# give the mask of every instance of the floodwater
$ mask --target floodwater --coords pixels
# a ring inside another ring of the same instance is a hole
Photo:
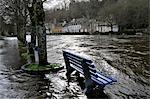
[[[98,69],[104,74],[116,79],[118,81],[111,85],[105,86],[105,92],[108,96],[108,99],[149,99],[150,97],[150,54],[150,50],[149,52],[150,47],[149,45],[150,43],[148,35],[146,36],[140,36],[142,35],[135,36],[129,35],[131,36],[124,35],[120,36],[116,36],[106,35],[108,36],[100,35],[57,35],[53,36],[47,36],[47,49],[48,61],[51,63],[59,63],[65,65],[63,60],[62,51],[66,49],[74,51],[92,59],[95,63]],[[5,38],[5,40],[0,40],[0,78],[1,82],[0,83],[0,98],[45,98],[49,96],[50,99],[56,98],[61,99],[67,98],[80,99],[86,99],[86,97],[78,84],[75,79],[71,82],[69,87],[67,84],[65,74],[66,73],[65,68],[57,73],[51,73],[47,75],[50,80],[50,85],[49,89],[46,89],[47,82],[43,80],[43,79],[39,77],[31,76],[19,70],[21,64],[17,47],[17,40],[14,38]],[[99,96],[98,98],[102,99]]]
[[[105,93],[106,93],[113,99],[146,99],[150,98],[150,57],[150,53],[149,48],[150,50],[150,45],[149,37],[147,36],[126,36],[128,35],[120,36],[113,36],[91,35],[77,35],[71,36],[65,35],[67,36],[61,35],[63,36],[57,35],[59,36],[48,36],[47,46],[48,48],[48,58],[49,62],[56,62],[63,63],[62,49],[63,50],[68,49],[76,52],[81,54],[82,55],[88,55],[95,63],[98,69],[103,73],[107,75],[109,75],[117,80],[116,84],[106,86],[105,89]]]
[[[46,86],[42,83],[46,81],[44,81],[39,77],[37,77],[31,76],[25,73],[20,70],[20,67],[22,64],[21,60],[19,56],[17,41],[17,38],[13,37],[7,37],[5,38],[0,40],[0,99],[14,99],[31,98],[38,98],[42,97],[42,95],[39,90],[40,90],[40,87],[38,86]]]

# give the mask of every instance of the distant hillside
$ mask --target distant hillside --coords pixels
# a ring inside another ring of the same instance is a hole
[[[105,22],[111,25],[113,23],[119,24],[120,30],[130,29],[143,28],[147,28],[149,24],[148,19],[149,21],[149,0],[91,0],[87,1],[75,2],[75,0],[71,0],[69,7],[65,6],[61,9],[55,9],[47,11],[46,12],[46,22],[52,22],[55,20],[58,22],[66,21],[69,22],[73,19],[82,18],[90,19],[94,19]]]

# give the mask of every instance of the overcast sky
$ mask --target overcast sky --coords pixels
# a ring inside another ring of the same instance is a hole
[[[43,6],[44,6],[45,9],[50,9],[55,7],[59,7],[58,8],[62,6],[64,3],[62,2],[66,1],[64,2],[69,2],[69,0],[47,0],[47,2],[45,2]]]
[[[48,1],[44,3],[44,8],[46,9],[50,9],[55,7],[58,8],[62,7],[63,4],[64,6],[64,1],[69,3],[70,0],[46,0]],[[89,1],[87,0],[76,0],[79,1]]]

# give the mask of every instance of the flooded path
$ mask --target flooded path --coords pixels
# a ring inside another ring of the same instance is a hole
[[[111,75],[113,77],[117,79],[117,83],[105,87],[105,92],[109,97],[109,99],[149,99],[150,97],[150,57],[149,52],[150,47],[149,45],[150,41],[148,36],[113,36],[91,35],[58,35],[54,36],[50,35],[51,36],[47,36],[47,41],[48,61],[51,63],[59,63],[65,66],[63,59],[62,50],[69,49],[79,53],[88,55],[95,63],[98,69],[103,73],[107,75]],[[60,71],[57,73],[51,73],[47,76],[51,79],[49,91],[47,88],[47,82],[42,79],[43,78],[31,76],[27,74],[20,71],[20,67],[21,63],[19,56],[18,50],[17,39],[15,38],[5,38],[4,40],[0,40],[0,99],[15,98],[32,98],[37,99],[46,98],[44,93],[53,95],[53,97],[49,97],[49,99],[57,99],[55,98],[62,99],[88,99],[83,93],[77,82],[71,82],[69,87],[67,86],[65,74],[65,69]]]
[[[39,78],[33,76],[33,77],[25,73],[24,73],[20,70],[21,60],[19,56],[17,41],[17,38],[7,37],[8,38],[4,38],[4,40],[0,40],[0,99],[11,99],[34,98],[34,99],[37,98],[42,97],[42,96],[39,91],[39,86],[43,84],[43,81]]]

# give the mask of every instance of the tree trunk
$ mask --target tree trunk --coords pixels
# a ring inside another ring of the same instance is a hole
[[[46,30],[44,26],[39,26],[41,25],[37,26],[37,29],[38,33],[37,31],[38,36],[37,34],[38,39],[38,43],[39,53],[38,52],[39,56],[39,63],[40,65],[44,65],[48,64],[47,59],[47,54],[46,41],[46,31],[44,30]]]
[[[37,23],[36,16],[37,18],[36,13],[36,1],[35,0],[32,2],[32,6],[30,7],[28,7],[29,15],[30,13],[31,27],[31,44],[29,44],[29,53],[31,54],[31,58],[30,56],[32,62],[34,63],[35,61],[35,57],[33,48],[35,47],[36,43],[36,27]]]
[[[43,8],[43,4],[42,0],[38,0],[37,3],[36,12],[37,18],[36,16],[37,20],[37,28],[36,26],[37,32],[38,41],[39,53],[39,63],[40,65],[44,65],[48,64],[47,59],[47,54],[46,39],[46,30],[44,22],[45,20],[45,13]]]
[[[43,7],[43,1],[41,0],[33,0],[32,2],[32,6],[30,7],[28,7],[29,12],[31,21],[32,28],[31,39],[31,44],[34,48],[36,44],[36,37],[37,35],[38,43],[38,49],[39,61],[39,65],[44,65],[48,64],[47,59],[47,55],[46,40],[46,29],[44,23],[45,19],[45,15]]]
[[[120,24],[119,26],[118,24],[120,34],[122,31],[123,33],[123,28]]]
[[[113,32],[113,24],[111,24],[111,32]]]
[[[15,2],[17,7],[16,8],[15,15],[16,19],[15,17],[16,21],[17,31],[17,36],[18,40],[25,44],[26,43],[25,32],[25,26],[24,28],[25,24],[24,26],[25,20],[24,18],[23,20],[23,17],[21,13],[22,12],[21,9],[22,11],[21,5],[21,1],[20,0],[16,0]]]
[[[18,40],[25,44],[25,40],[26,41],[24,34],[25,36],[25,32],[24,27],[22,21],[23,21],[20,17],[22,16],[18,15],[17,14],[16,19],[17,23],[16,21],[17,31],[17,36]]]

